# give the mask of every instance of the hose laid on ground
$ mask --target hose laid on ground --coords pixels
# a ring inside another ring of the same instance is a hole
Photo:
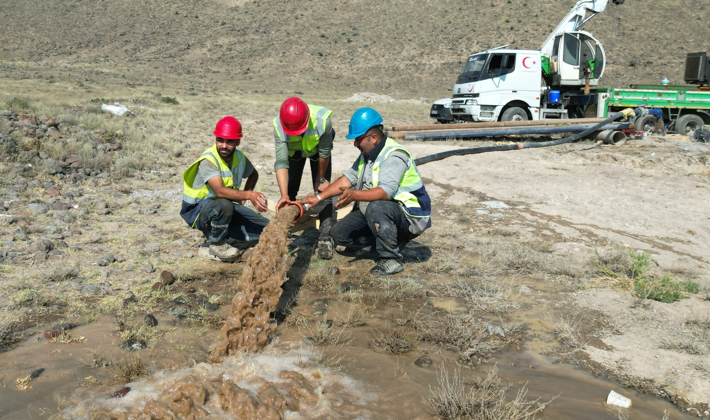
[[[531,143],[517,143],[513,144],[462,149],[443,152],[415,159],[415,164],[419,166],[424,164],[454,156],[477,154],[488,152],[501,151],[518,150],[526,148],[539,148],[553,146],[572,142],[601,129],[606,125],[623,117],[629,118],[630,109],[626,109],[625,112],[615,113],[603,121],[584,130],[572,136],[550,141]],[[635,115],[642,115],[642,110],[636,109]]]
[[[518,127],[489,129],[485,129],[474,131],[450,132],[452,131],[432,133],[406,134],[397,137],[408,141],[417,140],[436,140],[469,139],[490,137],[516,135],[520,136],[531,135],[537,135],[582,132],[593,126],[591,123],[586,125],[574,125],[549,127]],[[601,130],[617,130],[630,128],[630,124],[610,124],[601,128]]]

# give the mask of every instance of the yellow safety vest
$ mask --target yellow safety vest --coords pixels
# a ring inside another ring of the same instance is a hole
[[[373,190],[378,185],[380,164],[385,161],[389,154],[395,151],[399,151],[405,153],[409,158],[409,166],[399,183],[399,186],[394,196],[394,200],[402,203],[405,211],[410,216],[416,218],[430,217],[431,213],[431,201],[424,187],[423,182],[410,153],[402,146],[390,138],[387,138],[384,146],[373,163],[372,186]],[[361,179],[365,165],[365,159],[361,154],[358,166],[358,179]]]
[[[292,136],[286,135],[280,122],[280,117],[277,116],[273,121],[276,132],[281,140],[287,143],[290,157],[292,157],[296,151],[301,151],[305,157],[309,157],[315,161],[314,157],[317,153],[318,149],[319,139],[325,132],[326,126],[326,119],[332,115],[332,112],[326,108],[312,105],[308,105],[310,114],[308,124],[305,132],[299,136]]]
[[[215,194],[208,184],[197,186],[194,185],[200,162],[206,159],[216,166],[221,174],[223,186],[239,190],[245,169],[246,159],[243,153],[236,149],[232,159],[232,164],[231,169],[226,163],[219,154],[215,143],[211,147],[204,151],[202,155],[183,173],[184,187],[182,207],[180,214],[189,225],[193,228],[203,204],[208,200],[215,199]]]

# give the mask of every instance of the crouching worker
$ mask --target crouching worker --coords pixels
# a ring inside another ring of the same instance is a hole
[[[245,154],[237,149],[242,137],[242,125],[234,117],[226,116],[219,121],[213,134],[216,138],[215,144],[206,150],[184,173],[184,190],[182,206],[180,214],[190,227],[201,230],[209,242],[209,253],[223,261],[234,261],[240,257],[240,250],[228,243],[257,241],[268,220],[254,211],[243,206],[246,200],[250,201],[259,212],[267,211],[265,195],[254,191],[259,175]],[[244,178],[247,179],[243,190],[238,190]]]
[[[342,208],[355,201],[352,212],[334,224],[331,232],[334,242],[351,250],[363,249],[369,247],[378,253],[379,257],[376,265],[370,272],[376,275],[390,275],[403,271],[403,257],[401,253],[407,243],[430,227],[431,202],[410,152],[394,141],[386,137],[382,130],[383,119],[379,113],[371,108],[361,108],[355,112],[350,121],[348,139],[354,139],[354,145],[362,153],[350,169],[324,191],[302,201],[312,206],[323,200],[340,195],[335,207]]]

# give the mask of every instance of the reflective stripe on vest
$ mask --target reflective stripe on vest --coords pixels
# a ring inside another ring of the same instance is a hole
[[[332,112],[326,108],[312,105],[308,105],[310,115],[308,124],[305,132],[299,136],[290,136],[286,135],[280,122],[280,118],[278,115],[274,120],[274,127],[280,139],[288,144],[289,156],[293,156],[296,151],[302,151],[304,156],[309,157],[316,155],[320,137],[325,134],[326,124],[326,119],[332,115]]]
[[[209,199],[214,199],[216,195],[208,183],[198,188],[194,188],[194,183],[200,164],[203,160],[208,160],[219,169],[222,180],[224,186],[235,189],[239,189],[242,181],[245,168],[246,160],[244,155],[240,150],[235,150],[232,161],[231,169],[221,157],[218,152],[215,144],[209,148],[184,172],[183,177],[184,182],[183,201],[181,215],[187,214],[194,210],[202,200]],[[194,215],[194,219],[190,217],[191,220],[185,219],[193,227],[198,215]]]
[[[409,157],[409,165],[402,178],[399,183],[398,188],[394,195],[394,200],[402,203],[405,211],[410,217],[430,217],[431,211],[431,201],[425,189],[420,175],[410,153],[402,146],[389,138],[387,138],[384,146],[373,163],[372,184],[373,189],[377,187],[379,179],[379,169],[381,164],[385,161],[389,154],[395,151],[401,151]],[[358,166],[358,179],[360,180],[362,176],[365,164],[365,159],[361,154]]]

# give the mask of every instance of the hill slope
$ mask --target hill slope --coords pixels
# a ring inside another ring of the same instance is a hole
[[[88,63],[94,66],[128,66],[120,72],[129,80],[170,74],[197,82],[222,81],[256,84],[267,90],[297,88],[314,89],[314,83],[339,90],[354,91],[372,90],[402,96],[447,93],[468,53],[503,44],[523,49],[536,49],[576,1],[572,0],[458,0],[414,1],[336,0],[325,2],[306,0],[218,1],[179,0],[175,1],[143,0],[47,0],[40,3],[22,0],[0,10],[0,19],[5,27],[0,33],[0,61],[16,60]],[[602,83],[606,86],[618,86],[633,82],[656,82],[665,76],[680,84],[686,52],[710,50],[707,25],[710,19],[710,2],[700,0],[628,1],[620,6],[611,5],[584,27],[600,39],[608,51],[609,65]]]

